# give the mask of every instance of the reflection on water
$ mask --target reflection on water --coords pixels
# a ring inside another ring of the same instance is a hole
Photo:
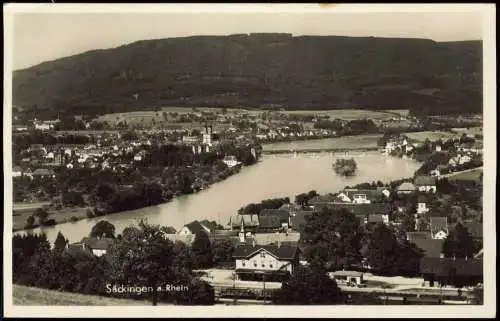
[[[388,157],[377,152],[349,152],[349,157],[353,157],[357,163],[357,175],[353,177],[341,177],[335,174],[331,167],[336,158],[344,157],[344,153],[299,154],[295,157],[291,154],[265,155],[261,162],[253,166],[243,168],[239,173],[198,193],[177,198],[168,203],[136,210],[113,214],[105,217],[89,219],[35,230],[36,232],[43,230],[50,241],[55,240],[57,234],[60,230],[70,242],[76,242],[89,233],[92,226],[100,220],[104,219],[115,225],[118,234],[126,227],[135,224],[140,219],[147,219],[148,223],[172,226],[178,229],[193,220],[200,220],[205,219],[214,220],[225,226],[228,222],[230,216],[236,213],[239,208],[251,202],[258,202],[264,199],[278,197],[289,197],[293,199],[294,195],[311,190],[315,190],[320,193],[335,192],[349,185],[380,180],[384,182],[411,176],[420,165],[415,161]]]

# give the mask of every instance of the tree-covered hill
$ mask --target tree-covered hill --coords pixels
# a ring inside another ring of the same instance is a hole
[[[228,36],[201,36],[140,41],[112,49],[92,51],[44,63],[27,69],[15,71],[13,75],[13,105],[29,109],[38,109],[40,114],[51,114],[66,110],[76,113],[83,111],[89,114],[147,109],[157,106],[188,106],[265,107],[271,105],[291,109],[336,109],[355,108],[378,109],[409,109],[439,113],[482,112],[482,41],[447,42],[442,43],[421,39],[399,39],[364,37],[314,36],[293,36],[286,34],[244,34]]]

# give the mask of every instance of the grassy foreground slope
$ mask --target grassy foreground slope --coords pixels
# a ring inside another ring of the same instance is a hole
[[[148,300],[130,300],[111,298],[96,296],[64,292],[17,285],[13,285],[13,305],[35,305],[39,306],[42,305],[77,305],[81,306],[106,305],[122,306],[139,305],[152,305]]]

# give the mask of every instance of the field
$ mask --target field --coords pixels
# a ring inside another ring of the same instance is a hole
[[[78,220],[86,218],[86,212],[85,208],[74,207],[76,208],[64,208],[60,210],[49,209],[49,219],[54,219],[58,224],[62,223],[69,222],[72,217],[76,217]],[[34,207],[29,209],[18,209],[14,211],[13,218],[13,230],[16,231],[24,229],[25,224],[28,217],[33,214],[37,207]]]
[[[483,173],[483,168],[481,167],[482,168],[477,168],[469,170],[456,173],[452,173],[445,176],[451,181],[454,180],[467,180],[479,182],[481,173]]]
[[[445,140],[454,138],[458,138],[462,135],[461,134],[452,132],[436,131],[424,131],[420,132],[411,132],[403,134],[405,135],[411,140],[413,140],[421,142],[425,141],[427,137],[430,141],[435,141],[440,139]]]
[[[129,124],[143,124],[148,126],[153,124],[153,120],[157,124],[161,124],[166,126],[173,125],[189,126],[189,124],[183,123],[179,123],[170,115],[163,116],[163,112],[168,113],[176,113],[181,114],[194,112],[194,108],[184,107],[164,107],[158,111],[142,111],[108,114],[99,116],[95,119],[101,122],[106,121],[110,124],[115,124],[121,121],[125,121]],[[301,110],[283,111],[283,113],[305,115],[327,115],[331,118],[337,118],[346,120],[350,120],[368,118],[375,120],[384,120],[407,113],[407,110],[374,111],[357,109],[349,109],[347,110]],[[257,116],[264,112],[263,110],[231,109],[227,109],[228,113],[237,112],[245,112],[252,116]],[[195,112],[207,111],[212,112],[221,112],[223,108],[216,108],[198,107]]]
[[[329,138],[312,140],[308,140],[284,142],[280,142],[264,144],[262,146],[264,152],[290,151],[313,150],[328,150],[333,149],[346,150],[350,150],[372,148],[377,148],[377,141],[382,135],[358,135],[356,136],[346,136],[335,138]]]
[[[151,303],[145,300],[129,300],[103,297],[71,293],[57,291],[17,285],[13,285],[13,305],[67,305],[89,306],[96,305],[104,306],[111,305],[115,306],[144,305],[151,305]]]
[[[347,120],[351,120],[367,118],[375,120],[384,120],[399,116],[399,114],[397,114],[393,111],[376,111],[356,109],[348,109],[344,110],[331,110],[319,111],[303,110],[285,111],[285,113],[290,114],[313,115],[327,115],[333,119],[335,118]]]
[[[13,203],[13,210],[19,211],[30,210],[34,210],[45,205],[49,205],[51,203],[49,202],[36,202],[32,203]]]
[[[451,130],[461,135],[464,133],[469,136],[470,136],[474,137],[476,134],[481,135],[483,134],[483,127],[472,127],[468,128],[452,128]]]

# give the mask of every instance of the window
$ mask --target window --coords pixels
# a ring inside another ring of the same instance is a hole
[[[242,266],[245,266],[246,264],[245,260],[242,261]]]
[[[266,264],[262,263],[262,267],[265,267],[265,265]]]
[[[254,267],[257,267],[257,262],[254,262]]]
[[[261,252],[260,254],[261,258],[265,258],[265,252]]]
[[[273,268],[273,265],[271,264],[268,266],[271,268]]]

